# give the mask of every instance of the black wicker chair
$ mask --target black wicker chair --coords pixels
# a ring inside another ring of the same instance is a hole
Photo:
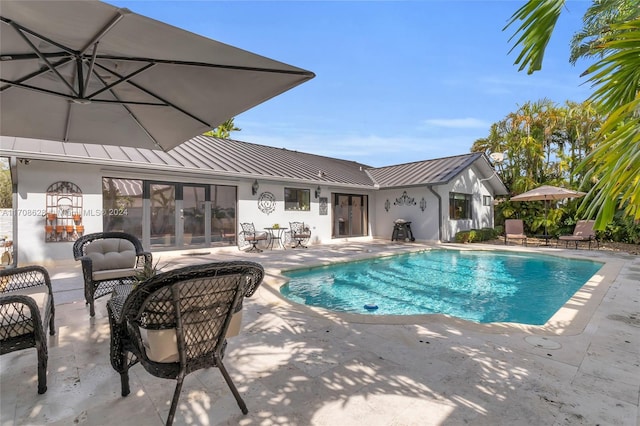
[[[84,283],[85,302],[90,305],[90,317],[95,316],[94,300],[98,298],[111,293],[114,286],[127,283],[132,283],[137,273],[147,265],[152,266],[152,254],[144,250],[138,238],[130,234],[122,232],[103,232],[84,235],[76,240],[73,246],[73,253],[75,260],[80,260],[82,264]]]
[[[293,248],[301,247],[306,248],[309,241],[311,237],[311,232],[308,226],[303,222],[290,222],[290,233],[292,241],[296,243]]]
[[[134,286],[119,286],[114,289],[114,295],[107,303],[111,332],[111,362],[114,369],[120,373],[122,397],[130,394],[128,369],[139,362],[152,376],[178,380],[176,385],[166,425],[172,424],[184,378],[188,374],[199,369],[213,367],[218,367],[244,415],[249,411],[238,392],[222,362],[226,341],[225,337],[234,313],[241,312],[243,297],[250,297],[261,283],[264,275],[264,268],[255,262],[233,261],[189,266],[162,273]]]
[[[48,325],[50,334],[55,335],[54,321],[55,309],[51,284],[47,270],[39,266],[28,266],[16,268],[0,270],[0,355],[19,350],[35,347],[37,351],[38,365],[38,394],[44,394],[47,389],[46,376],[47,372],[48,354],[47,340],[45,331]]]

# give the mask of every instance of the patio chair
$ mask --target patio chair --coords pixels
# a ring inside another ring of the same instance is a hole
[[[290,222],[290,233],[292,241],[296,243],[293,247],[294,248],[300,247],[307,248],[307,245],[311,237],[311,232],[308,226],[305,225],[304,222]]]
[[[522,219],[506,219],[505,222],[505,245],[507,244],[509,239],[520,240],[525,247],[527,242],[527,237],[524,233],[524,227]]]
[[[54,322],[55,308],[50,278],[46,269],[40,266],[27,266],[23,267],[0,270],[0,355],[19,350],[35,347],[37,351],[38,367],[38,394],[44,394],[47,389],[47,381],[46,377],[48,358],[47,340],[45,331],[48,325],[50,336],[55,334]]]
[[[599,241],[596,236],[596,233],[594,229],[595,224],[595,220],[579,220],[576,224],[574,231],[572,235],[564,235],[559,237],[559,241],[565,241],[565,247],[568,247],[569,242],[575,242],[575,247],[577,250],[579,242],[585,241],[588,242],[588,247],[590,251],[591,247],[591,242],[595,241],[599,250]]]
[[[240,223],[242,230],[239,234],[238,239],[238,245],[240,249],[243,249],[245,245],[251,244],[251,248],[247,251],[249,252],[254,251],[258,252],[262,252],[262,249],[258,248],[258,244],[262,241],[264,241],[268,243],[269,235],[267,232],[260,231],[256,231],[255,227],[253,223]]]
[[[83,272],[85,300],[90,307],[90,316],[94,318],[95,314],[94,300],[98,298],[111,293],[115,285],[133,282],[137,274],[144,270],[145,265],[152,266],[152,254],[144,250],[140,241],[133,235],[122,232],[103,232],[84,235],[76,240],[73,246],[74,259],[81,261]]]
[[[139,362],[152,376],[177,380],[166,424],[172,425],[184,378],[187,374],[203,368],[218,367],[243,414],[247,414],[248,410],[222,362],[227,341],[225,337],[233,316],[242,310],[242,298],[251,296],[261,283],[264,275],[264,268],[255,262],[234,261],[193,265],[159,274],[134,286],[119,286],[115,288],[113,297],[107,303],[111,333],[111,363],[113,368],[120,373],[122,397],[130,393],[128,369]]]

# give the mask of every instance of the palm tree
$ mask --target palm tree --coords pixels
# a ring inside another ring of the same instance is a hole
[[[234,118],[232,118],[227,120],[214,129],[204,133],[204,135],[224,139],[229,139],[231,132],[236,131],[241,131],[241,129],[235,126]]]
[[[597,110],[608,118],[596,134],[599,142],[577,170],[585,172],[585,178],[595,183],[581,205],[585,216],[596,216],[596,228],[603,229],[612,219],[617,209],[623,209],[625,214],[640,221],[640,10],[637,6],[637,0],[596,0],[585,15],[585,31],[574,39],[574,57],[589,56],[600,58],[584,72],[595,89],[589,99]],[[545,50],[558,18],[564,7],[565,0],[530,0],[516,11],[505,28],[520,23],[511,41],[517,36],[513,50],[519,47],[521,50],[515,62],[520,71],[526,69],[530,74],[541,69]]]

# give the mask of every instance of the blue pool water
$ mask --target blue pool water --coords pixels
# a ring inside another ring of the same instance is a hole
[[[511,322],[542,326],[582,286],[601,268],[601,263],[584,260],[574,260],[552,256],[506,252],[477,252],[446,250],[432,250],[422,252],[292,271],[283,274],[291,280],[279,289],[284,296],[295,302],[336,311],[374,315],[403,315],[440,313],[480,323]]]

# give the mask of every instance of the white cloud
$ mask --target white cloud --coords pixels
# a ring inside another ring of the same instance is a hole
[[[482,120],[475,118],[454,118],[450,119],[428,119],[424,121],[428,125],[439,127],[454,128],[486,128],[490,127],[491,123],[486,122]]]

